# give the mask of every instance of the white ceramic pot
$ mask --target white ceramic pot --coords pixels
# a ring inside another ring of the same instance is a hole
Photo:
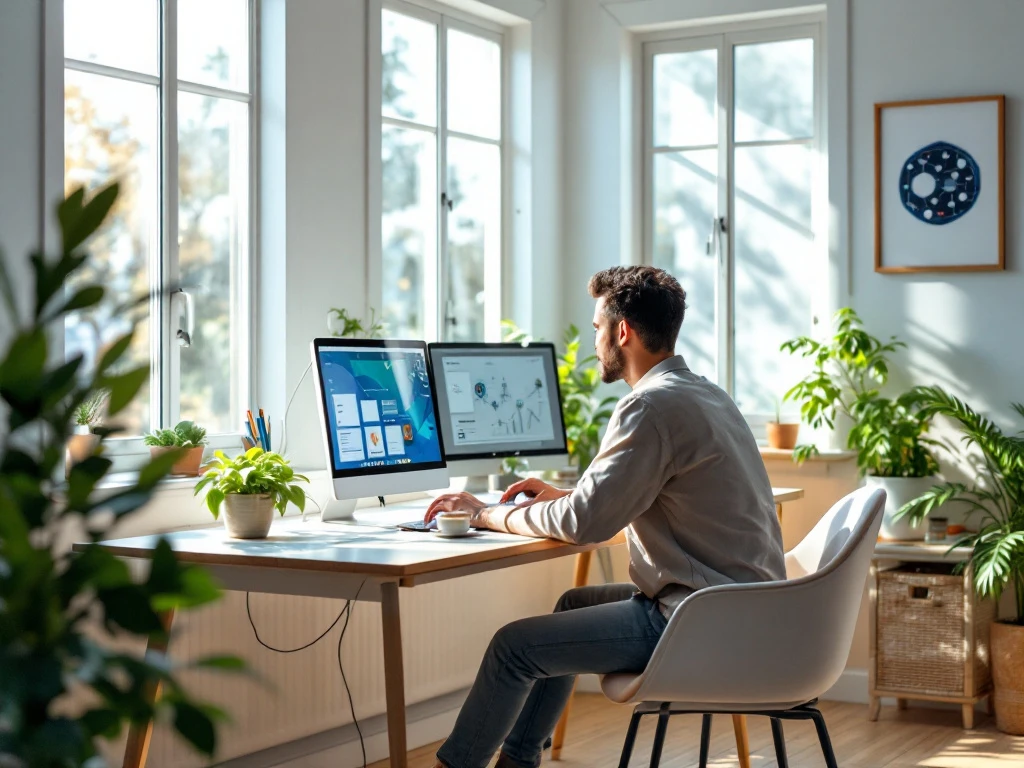
[[[222,511],[225,528],[229,537],[245,539],[265,538],[268,534],[273,519],[274,509],[274,499],[268,494],[228,494],[224,500]]]
[[[938,477],[909,478],[881,477],[869,475],[864,478],[866,486],[882,488],[887,494],[885,510],[879,536],[885,539],[904,540],[924,540],[928,521],[923,519],[919,524],[915,525],[908,519],[893,520],[895,513],[906,503],[921,495],[939,482]]]

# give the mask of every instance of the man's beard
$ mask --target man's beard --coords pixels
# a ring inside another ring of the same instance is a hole
[[[625,365],[625,357],[620,346],[612,343],[607,351],[607,359],[602,359],[599,354],[599,365],[601,378],[602,382],[609,384],[620,380],[623,376]]]

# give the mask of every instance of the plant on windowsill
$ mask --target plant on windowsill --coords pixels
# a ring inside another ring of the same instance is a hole
[[[106,399],[106,393],[101,391],[92,395],[76,407],[74,415],[75,425],[72,433],[68,438],[66,446],[65,472],[67,477],[72,467],[95,454],[100,444],[100,434],[97,433]]]
[[[563,336],[564,351],[558,357],[557,373],[562,399],[562,408],[566,431],[570,460],[574,462],[579,477],[587,470],[600,448],[601,430],[607,423],[619,398],[612,396],[600,398],[596,395],[601,382],[595,355],[580,358],[580,334],[576,325],[570,325]],[[506,319],[502,324],[504,341],[511,343],[529,343],[533,337]]]
[[[159,429],[144,436],[144,443],[149,447],[152,458],[174,451],[178,457],[169,474],[181,476],[198,476],[207,439],[207,430],[191,421],[180,421],[173,429]]]
[[[937,485],[903,506],[898,515],[919,521],[936,508],[948,502],[962,502],[968,505],[972,516],[980,516],[978,531],[969,535],[961,544],[972,547],[967,567],[973,568],[974,585],[978,594],[998,601],[1007,586],[1015,591],[1015,616],[992,624],[990,653],[995,690],[996,723],[999,729],[1010,734],[1024,735],[1024,576],[1024,431],[1008,436],[989,419],[975,411],[968,404],[936,387],[921,387],[917,391],[921,413],[927,417],[942,416],[952,419],[960,433],[965,447],[977,449],[981,456],[976,482],[971,485],[949,482]],[[1024,404],[1014,403],[1014,410],[1024,417]]]
[[[98,450],[70,468],[66,484],[58,482],[67,441],[81,417],[95,412],[82,406],[104,397],[107,421],[126,410],[149,377],[149,365],[130,365],[131,330],[113,341],[91,368],[80,353],[58,360],[51,341],[61,336],[69,313],[101,306],[107,297],[104,287],[83,277],[91,262],[82,246],[100,227],[118,197],[116,184],[85,200],[83,189],[75,190],[57,208],[63,250],[56,258],[38,252],[27,259],[34,284],[16,290],[7,255],[0,254],[0,297],[10,335],[0,358],[0,563],[0,764],[28,768],[93,768],[102,764],[99,740],[116,740],[127,722],[142,726],[158,716],[206,756],[215,751],[217,710],[190,698],[177,679],[180,667],[158,651],[138,652],[134,643],[167,639],[160,613],[212,603],[220,594],[204,570],[178,563],[167,541],[157,542],[148,575],[135,580],[126,564],[99,545],[112,529],[145,506],[172,464],[169,456],[145,464],[132,484],[113,493],[96,493],[113,466]],[[189,666],[240,670],[242,662],[230,656],[196,660]],[[95,429],[101,445],[111,431],[85,418]],[[72,537],[84,543],[76,555],[65,544]],[[156,703],[145,693],[160,684],[162,694]],[[31,296],[27,309],[18,300]]]
[[[287,460],[277,453],[263,451],[258,445],[231,459],[219,449],[208,464],[202,480],[196,485],[195,494],[210,486],[205,498],[205,503],[215,519],[219,518],[221,504],[225,507],[224,523],[229,536],[235,538],[265,538],[269,532],[275,507],[283,516],[289,502],[295,505],[300,511],[304,510],[306,495],[299,482],[308,482],[308,478],[293,471]]]
[[[800,426],[799,422],[795,423],[782,423],[781,418],[781,405],[779,399],[775,397],[775,420],[766,423],[766,434],[769,447],[784,450],[791,450],[796,446]]]
[[[888,496],[880,536],[891,539],[923,539],[924,527],[896,520],[896,513],[904,503],[919,496],[936,483],[939,467],[931,449],[939,444],[926,436],[932,416],[920,406],[920,395],[914,389],[891,399],[879,394],[889,377],[889,356],[907,345],[893,337],[886,344],[867,333],[854,309],[842,308],[834,315],[835,333],[829,340],[820,342],[807,337],[798,337],[783,344],[781,350],[813,360],[813,371],[785,394],[784,399],[800,403],[803,422],[817,428],[824,426],[834,430],[838,415],[846,416],[853,425],[847,436],[847,447],[857,453],[857,467],[867,484],[884,488]],[[794,461],[800,463],[819,452],[815,445],[798,445],[794,451]]]
[[[370,317],[365,321],[350,315],[345,308],[333,308],[328,311],[328,328],[332,336],[347,338],[363,338],[374,339],[381,338],[386,330],[386,326],[376,318],[376,309],[369,307]]]

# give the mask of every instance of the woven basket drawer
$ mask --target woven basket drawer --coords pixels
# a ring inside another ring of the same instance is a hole
[[[900,571],[883,571],[878,574],[877,615],[877,687],[883,690],[914,692],[940,696],[972,696],[986,688],[990,681],[988,662],[988,627],[994,616],[994,605],[989,601],[976,601],[973,613],[976,644],[972,690],[965,690],[965,667],[967,648],[964,619],[964,581],[961,575],[924,574]]]

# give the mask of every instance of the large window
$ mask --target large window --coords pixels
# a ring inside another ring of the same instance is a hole
[[[459,341],[494,339],[500,334],[502,215],[503,62],[501,34],[411,6],[388,4],[381,11],[381,276],[383,315],[392,336]]]
[[[109,290],[105,308],[70,316],[65,327],[65,352],[94,358],[111,340],[135,327],[130,363],[150,366],[150,381],[121,420],[128,436],[193,418],[214,434],[238,433],[249,390],[249,298],[252,227],[253,9],[249,0],[64,0],[65,106],[65,187],[94,189],[117,179],[122,193],[102,236],[93,243],[88,272],[80,278],[99,281]],[[149,298],[128,311],[122,307],[147,294]]]
[[[645,249],[648,262],[674,272],[688,293],[688,309],[678,345],[691,368],[726,388],[753,423],[774,414],[777,400],[804,375],[804,363],[779,351],[781,342],[810,331],[821,298],[827,255],[822,225],[821,130],[819,26],[794,27],[647,43],[645,47],[647,105],[646,146]]]

